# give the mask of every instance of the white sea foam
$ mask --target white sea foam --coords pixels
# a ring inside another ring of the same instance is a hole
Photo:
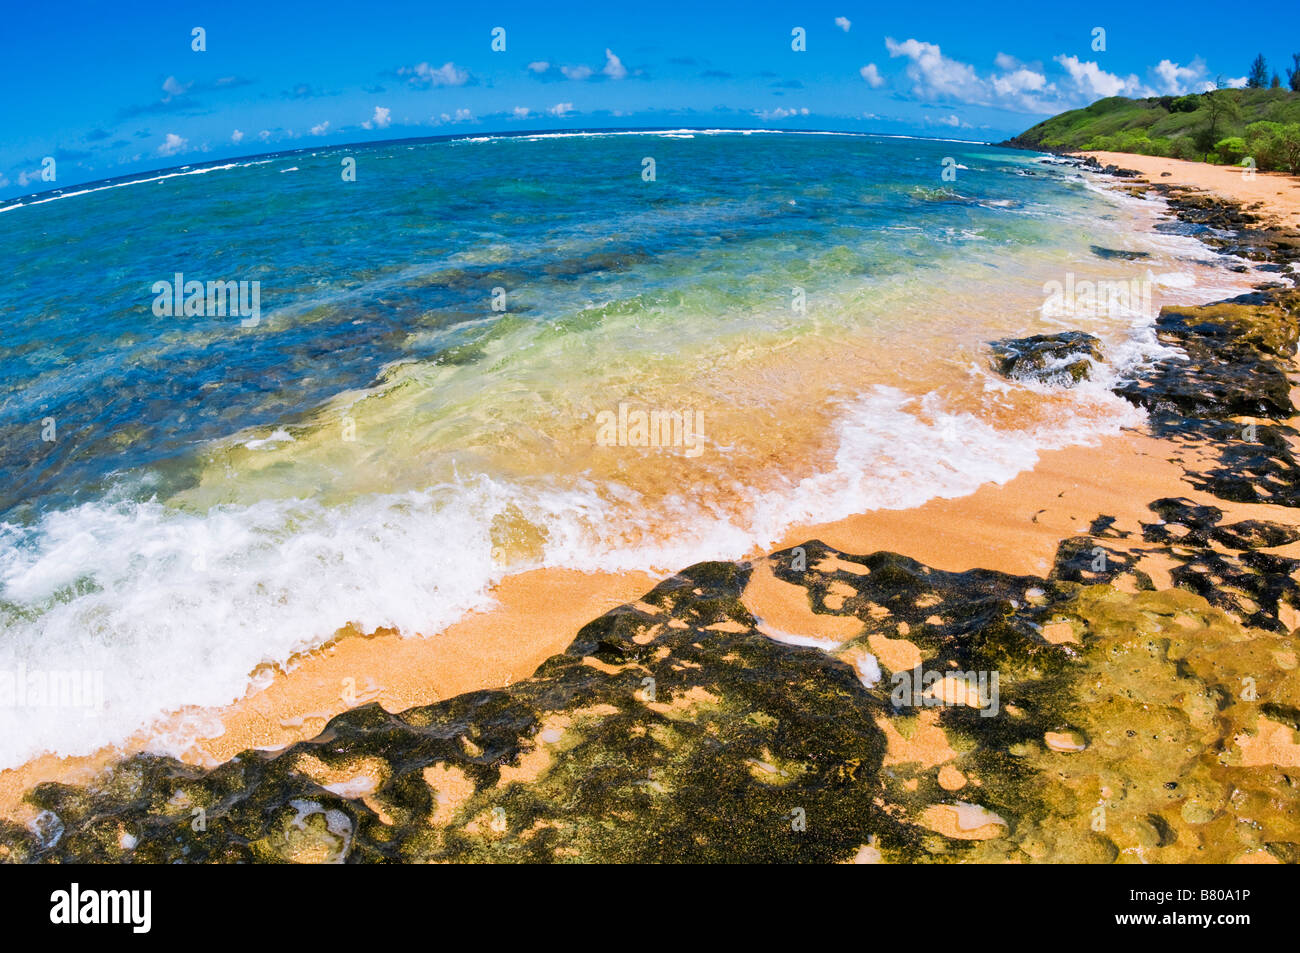
[[[335,628],[351,622],[366,631],[389,626],[409,632],[434,632],[487,601],[486,588],[495,577],[487,523],[468,507],[446,504],[461,492],[449,487],[434,491],[360,500],[351,506],[328,509],[310,501],[264,502],[248,507],[218,507],[203,516],[178,512],[156,502],[84,505],[50,514],[30,529],[0,523],[0,598],[27,610],[7,619],[0,647],[0,670],[86,670],[104,673],[105,709],[92,715],[52,708],[0,707],[0,766],[9,767],[45,750],[79,754],[122,739],[158,715],[191,704],[211,706],[232,702],[247,689],[250,671],[264,663],[276,663],[321,643]]]
[[[180,170],[107,184],[85,187],[79,189],[28,201],[19,201],[11,205],[0,207],[0,212],[5,212],[20,208],[45,204],[50,202],[123,187],[161,181],[177,177],[195,175],[265,164],[274,161],[273,158],[243,162],[234,162],[197,169],[183,166]]]
[[[297,499],[219,506],[204,513],[179,512],[158,502],[101,501],[47,514],[31,527],[0,524],[0,669],[102,671],[106,705],[96,713],[45,708],[0,708],[0,769],[46,751],[78,755],[124,739],[161,716],[188,706],[217,707],[236,700],[253,684],[249,673],[313,648],[349,622],[364,632],[390,626],[408,635],[437,633],[469,611],[491,605],[490,589],[503,573],[537,565],[593,570],[668,573],[702,559],[738,558],[776,543],[792,524],[826,522],[869,510],[911,508],[932,499],[965,496],[987,482],[1001,483],[1034,466],[1043,450],[1091,442],[1143,421],[1144,413],[1109,391],[1117,379],[1168,350],[1155,339],[1151,316],[1130,315],[1128,333],[1111,333],[1094,379],[1068,391],[1073,406],[1051,421],[1022,430],[1000,430],[936,394],[919,396],[880,386],[844,403],[836,426],[834,463],[823,471],[752,496],[753,507],[742,516],[705,509],[686,491],[647,514],[643,498],[623,487],[496,480],[483,476],[403,494],[364,497],[336,508]],[[535,559],[507,567],[493,554],[492,520],[514,512],[545,531],[545,548]],[[1216,272],[1187,270],[1152,275],[1165,300],[1211,300],[1220,289],[1205,282]],[[1136,240],[1138,247],[1203,259],[1207,253],[1193,238],[1148,234]],[[158,741],[159,749],[181,750],[191,738],[220,730],[201,710],[175,735]],[[1048,384],[1005,381],[982,366],[971,366],[989,393],[1024,388],[1062,394]],[[285,429],[245,441],[251,450],[294,439]],[[633,545],[619,542],[647,525],[676,527]],[[1224,275],[1222,291],[1236,292],[1249,277]]]
[[[963,497],[987,482],[1002,483],[1034,465],[1041,450],[1088,442],[1142,420],[1144,414],[1096,382],[1073,390],[1082,412],[1028,431],[1001,431],[968,412],[948,407],[937,393],[919,397],[881,386],[843,405],[832,468],[755,496],[747,516],[710,512],[685,493],[647,512],[643,498],[626,488],[580,482],[560,488],[543,480],[509,482],[481,476],[406,494],[365,497],[337,508],[300,500],[217,506],[206,513],[179,512],[158,502],[96,502],[48,514],[30,528],[0,524],[0,601],[13,605],[0,648],[0,669],[34,668],[102,671],[106,704],[93,718],[54,709],[0,708],[0,768],[12,766],[46,750],[78,755],[115,742],[183,706],[223,706],[245,694],[253,671],[319,645],[348,623],[365,632],[388,626],[408,635],[437,633],[471,610],[491,604],[490,588],[505,572],[538,566],[666,574],[702,559],[734,559],[773,545],[792,524],[828,521],[871,510],[911,508],[935,497]],[[510,512],[545,530],[542,554],[507,568],[494,556],[493,519]],[[217,726],[200,717],[179,734],[158,741],[156,748],[177,751]],[[668,525],[675,531],[638,534],[638,529]],[[282,440],[290,435],[277,430],[264,440]]]

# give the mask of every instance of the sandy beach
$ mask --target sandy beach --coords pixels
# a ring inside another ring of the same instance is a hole
[[[1266,222],[1279,226],[1300,227],[1300,182],[1293,176],[1278,172],[1259,172],[1240,168],[1145,155],[1096,151],[1079,154],[1094,158],[1103,165],[1113,165],[1138,172],[1147,182],[1208,191],[1237,203],[1258,215]]]
[[[178,712],[174,732],[203,737],[180,755],[188,764],[212,766],[248,748],[278,749],[316,736],[333,716],[371,700],[394,712],[527,679],[544,660],[566,649],[584,625],[612,609],[636,602],[659,581],[647,574],[538,570],[510,577],[494,591],[496,606],[422,638],[401,638],[390,632],[345,634],[282,669],[260,673],[259,687],[228,709]],[[1196,479],[1195,449],[1140,427],[1089,445],[1043,452],[1034,469],[957,499],[935,499],[914,509],[873,511],[830,523],[793,527],[777,550],[816,540],[844,553],[866,554],[889,551],[954,574],[978,568],[1019,576],[1046,576],[1066,540],[1091,533],[1098,517],[1113,518],[1105,534],[1160,591],[1174,586],[1163,547],[1144,542],[1144,525],[1154,522],[1150,501],[1173,497],[1223,510],[1223,523],[1254,520],[1300,527],[1294,508],[1263,502],[1224,502]],[[1245,206],[1277,226],[1300,226],[1300,184],[1288,177],[1261,174],[1249,182],[1235,170],[1140,156],[1096,153],[1098,161],[1136,170],[1153,183],[1207,190]],[[22,793],[41,780],[85,782],[115,758],[151,748],[151,738],[139,737],[120,750],[106,750],[86,759],[43,758],[0,774],[0,812],[19,821],[31,819],[35,809],[21,803]],[[785,632],[802,624],[809,639],[825,637],[826,617],[815,617],[779,586],[754,584],[745,597],[750,611]],[[937,805],[926,814],[928,827],[957,838],[996,837],[1004,823],[994,815],[967,821]],[[1261,736],[1243,740],[1241,750],[1260,764],[1290,764],[1287,738],[1272,747]],[[951,766],[941,731],[922,763],[942,771],[939,782],[955,790],[960,773]],[[1288,543],[1269,550],[1277,556],[1300,556],[1300,543]],[[892,643],[871,643],[886,662]],[[896,750],[904,741],[891,735],[891,752]],[[750,557],[762,565],[766,554],[754,551]],[[911,656],[895,644],[895,657]]]
[[[273,749],[316,735],[330,718],[356,704],[375,700],[393,713],[480,688],[505,685],[529,676],[543,660],[565,648],[584,624],[616,606],[637,600],[656,580],[641,573],[599,575],[557,570],[539,570],[511,577],[494,593],[499,606],[424,638],[403,638],[391,633],[343,636],[284,671],[266,673],[270,683],[226,710],[181,712],[173,730],[188,733],[203,724],[211,734],[182,755],[198,766],[217,764],[248,748]],[[1195,494],[1163,442],[1136,432],[1086,446],[1046,452],[1038,466],[1003,485],[987,485],[968,497],[934,500],[916,509],[875,511],[832,523],[791,528],[781,547],[816,538],[846,552],[863,553],[885,550],[904,554],[934,567],[956,572],[979,567],[1020,575],[1047,572],[1061,540],[1086,529],[1088,520],[1101,511],[1116,516],[1121,527],[1137,530],[1139,519],[1150,518],[1147,499]],[[135,750],[148,750],[151,737],[140,737],[124,751],[107,750],[87,759],[45,757],[15,770],[0,772],[0,811],[22,817],[21,795],[36,782],[55,779],[85,781],[112,759]]]

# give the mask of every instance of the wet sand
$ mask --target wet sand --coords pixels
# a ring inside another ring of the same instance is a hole
[[[619,604],[634,602],[658,581],[644,573],[596,574],[546,569],[508,577],[495,592],[497,608],[472,615],[431,638],[403,638],[391,633],[341,638],[301,659],[287,672],[268,673],[269,684],[224,710],[182,712],[169,727],[176,732],[198,730],[208,737],[184,751],[182,761],[213,765],[249,748],[279,748],[316,735],[333,715],[372,700],[395,712],[467,691],[507,684],[529,676],[545,658],[563,650],[584,624]],[[1059,541],[1084,531],[1099,513],[1116,517],[1116,528],[1140,531],[1139,520],[1154,520],[1146,501],[1169,495],[1208,501],[1185,481],[1169,444],[1135,430],[1086,446],[1044,452],[1037,466],[1002,485],[988,484],[966,498],[933,500],[914,509],[875,511],[832,523],[792,527],[781,547],[817,538],[846,553],[893,551],[950,572],[980,567],[1018,574],[1042,574],[1050,568]],[[0,774],[0,814],[22,817],[21,792],[41,780],[85,781],[116,756],[155,747],[142,735],[120,750],[106,750],[87,758],[42,758]],[[1242,512],[1286,508],[1242,505]],[[1265,518],[1285,520],[1286,513],[1270,513]]]
[[[543,660],[565,648],[584,624],[620,604],[634,602],[658,580],[643,573],[588,574],[569,570],[536,570],[507,578],[495,591],[497,606],[424,638],[401,638],[391,632],[341,637],[284,669],[266,673],[244,699],[222,710],[180,712],[161,734],[204,738],[181,753],[172,746],[161,746],[194,764],[216,764],[248,748],[279,748],[316,735],[331,716],[373,700],[394,712],[468,691],[507,684],[529,676]],[[1188,484],[1175,444],[1137,429],[1088,445],[1041,453],[1038,465],[1003,484],[988,484],[960,499],[937,499],[910,510],[879,510],[831,523],[792,527],[780,547],[817,538],[848,554],[894,551],[940,569],[958,571],[978,567],[1018,574],[1043,574],[1050,568],[1060,541],[1086,531],[1098,515],[1114,516],[1116,528],[1141,534],[1141,523],[1156,519],[1146,503],[1161,497],[1186,497],[1200,504],[1212,500]],[[1097,154],[1098,160],[1153,173],[1156,181],[1216,189],[1241,201],[1264,201],[1275,215],[1300,222],[1300,187],[1258,176],[1287,199],[1273,201],[1257,183],[1248,194],[1231,191],[1237,171],[1137,156]],[[141,736],[122,747],[84,758],[40,758],[16,769],[0,772],[0,814],[22,819],[32,811],[21,803],[21,793],[42,780],[86,781],[116,756],[156,748],[159,735]],[[1235,517],[1295,523],[1294,510],[1264,504],[1229,505],[1212,501]],[[1159,589],[1169,585],[1156,564],[1143,564]],[[1172,169],[1176,175],[1160,179],[1159,172]]]

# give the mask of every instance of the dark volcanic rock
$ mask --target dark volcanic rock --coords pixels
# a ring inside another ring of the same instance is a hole
[[[1220,526],[1223,513],[1217,507],[1196,505],[1187,499],[1161,499],[1148,504],[1160,521],[1144,525],[1144,540],[1168,546],[1167,555],[1178,563],[1169,572],[1174,585],[1196,592],[1212,604],[1228,611],[1247,625],[1282,633],[1290,631],[1284,620],[1283,605],[1291,613],[1300,606],[1300,586],[1294,578],[1300,560],[1259,551],[1300,540],[1300,533],[1293,527],[1265,521],[1251,520]],[[1222,554],[1211,543],[1239,552]]]
[[[1069,331],[1047,335],[1036,335],[1024,338],[1000,340],[990,343],[995,355],[995,367],[1002,375],[1017,379],[1028,379],[1069,386],[1089,377],[1093,362],[1102,362],[1099,339],[1079,331]]]
[[[1130,400],[1153,411],[1200,418],[1225,418],[1248,416],[1278,419],[1294,415],[1286,364],[1280,359],[1295,353],[1297,326],[1288,306],[1261,303],[1249,298],[1197,308],[1163,308],[1157,322],[1158,337],[1166,343],[1175,345],[1185,353],[1186,359],[1165,358],[1141,379],[1123,384],[1117,391]]]
[[[1300,792],[1220,756],[1232,739],[1254,729],[1260,706],[1236,699],[1246,675],[1280,711],[1300,698],[1273,659],[1296,651],[1295,639],[1242,627],[1194,593],[1135,591],[987,571],[943,572],[890,552],[855,557],[815,540],[752,564],[699,563],[583,628],[571,646],[521,682],[391,714],[373,703],[334,717],[319,736],[276,752],[247,751],[208,772],[156,755],[124,759],[87,787],[46,782],[26,795],[40,815],[30,827],[0,820],[0,860],[35,862],[274,862],[835,861],[862,856],[893,861],[1108,862],[1140,846],[1148,860],[1224,862],[1251,848],[1285,853],[1299,838]],[[757,570],[818,614],[852,620],[860,631],[834,651],[788,644],[762,633],[745,601]],[[1180,583],[1199,589],[1225,570],[1258,601],[1262,622],[1295,590],[1260,581],[1282,567],[1262,566],[1252,575],[1244,559],[1235,564],[1190,563]],[[996,674],[996,710],[975,705],[961,692],[935,704],[894,686],[922,668],[937,678]],[[1218,511],[1187,510],[1168,500],[1166,528],[1182,517],[1198,532],[1214,532]],[[1099,796],[1123,805],[1103,833],[1088,823]],[[1229,790],[1253,821],[1246,835],[1223,800]],[[872,678],[855,660],[879,651],[880,677]],[[1234,538],[1277,537],[1237,525]],[[1246,608],[1209,590],[1231,613]],[[1048,629],[1074,632],[1068,645]],[[1119,553],[1110,566],[1132,567]],[[1207,730],[1224,742],[1205,745]]]

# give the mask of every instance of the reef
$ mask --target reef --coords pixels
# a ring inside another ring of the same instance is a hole
[[[0,820],[0,859],[12,862],[198,863],[203,862],[1294,862],[1300,859],[1300,599],[1295,521],[1226,515],[1236,503],[1300,506],[1290,391],[1298,332],[1294,291],[1267,287],[1256,294],[1206,307],[1165,309],[1157,333],[1180,351],[1119,392],[1146,409],[1199,496],[1153,499],[1138,526],[1093,513],[1087,531],[1061,541],[1052,568],[1039,578],[980,569],[948,573],[894,553],[852,554],[813,540],[750,562],[700,562],[582,627],[570,646],[521,682],[391,714],[373,703],[334,717],[320,735],[275,752],[247,751],[209,771],[153,754],[122,759],[89,785],[41,783],[25,796],[37,814],[30,825]],[[1060,373],[1078,381],[1097,354],[1095,339],[1076,333],[993,343],[1005,374]],[[763,620],[774,593],[834,637],[777,631]]]
[[[73,862],[796,861],[1226,861],[1259,855],[1290,862],[1300,848],[1300,748],[1289,741],[1300,713],[1297,641],[1266,614],[1267,628],[1246,626],[1236,603],[1221,607],[1188,587],[1159,591],[1115,584],[1133,565],[1109,560],[1106,582],[1071,582],[1074,548],[1064,546],[1048,579],[987,572],[945,573],[896,554],[848,555],[814,540],[755,564],[701,563],[584,627],[568,650],[519,683],[393,714],[372,703],[335,717],[320,736],[275,753],[248,751],[210,772],[144,754],[116,764],[94,787],[40,784],[27,797],[42,813],[33,826],[0,826],[0,851],[8,860]],[[853,620],[860,633],[832,649],[787,644],[766,635],[745,601],[750,575],[760,570],[802,594],[811,613]],[[1255,547],[1293,535],[1270,526],[1229,526],[1167,500],[1153,515],[1153,536],[1186,526],[1176,546],[1207,554],[1210,540]],[[924,670],[941,675],[922,700],[897,691],[899,673]],[[965,674],[997,672],[996,710],[990,718]],[[855,663],[866,651],[881,661],[873,679]]]

